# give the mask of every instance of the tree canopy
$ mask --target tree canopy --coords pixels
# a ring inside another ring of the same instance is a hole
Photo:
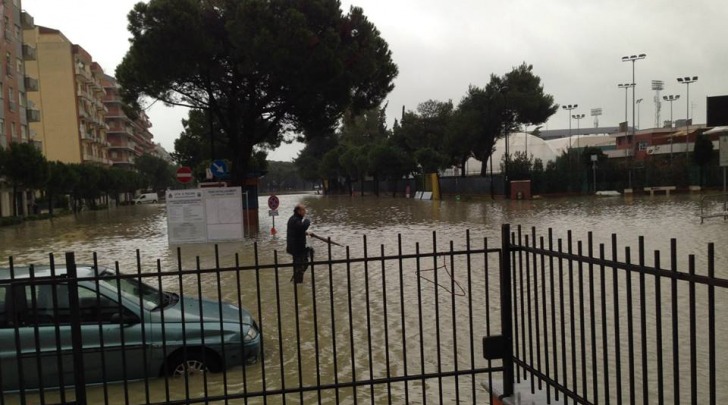
[[[145,96],[172,105],[179,105],[208,111],[219,125],[215,132],[224,134],[226,148],[233,152],[232,167],[233,181],[240,181],[245,175],[256,145],[278,146],[287,132],[293,132],[303,139],[311,139],[331,132],[345,110],[362,111],[378,105],[392,89],[397,70],[386,42],[360,8],[352,7],[347,14],[343,14],[338,0],[151,0],[147,3],[138,3],[129,14],[130,48],[116,72],[125,100],[138,108]]]

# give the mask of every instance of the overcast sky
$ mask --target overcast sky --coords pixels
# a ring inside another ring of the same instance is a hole
[[[696,123],[705,123],[706,96],[728,95],[728,28],[728,8],[723,0],[664,1],[660,0],[547,0],[450,0],[344,0],[341,7],[346,11],[353,5],[360,6],[388,42],[399,71],[394,90],[389,96],[388,121],[390,125],[404,106],[408,110],[429,99],[458,103],[470,85],[485,86],[491,73],[503,75],[524,61],[533,65],[535,74],[541,77],[545,92],[552,95],[558,105],[579,104],[573,112],[586,114],[580,127],[593,127],[592,108],[602,108],[598,126],[616,126],[625,117],[625,91],[616,85],[632,82],[632,63],[621,61],[622,56],[645,53],[648,57],[635,63],[636,98],[644,98],[639,107],[638,127],[655,127],[655,92],[650,89],[652,80],[664,80],[662,95],[679,94],[682,98],[673,104],[674,120],[686,118],[686,85],[677,83],[676,77],[699,76],[699,81],[690,85],[690,115]],[[35,17],[35,24],[59,29],[73,42],[85,48],[107,73],[112,74],[128,48],[127,14],[137,0],[23,0],[23,8]],[[154,138],[170,152],[182,129],[180,120],[188,114],[184,108],[166,108],[158,103],[149,110]],[[544,129],[569,128],[569,113],[561,109],[545,124]],[[270,154],[272,160],[290,160],[295,157],[301,145],[288,145]],[[660,121],[670,120],[670,104],[663,101]],[[632,96],[630,90],[628,119],[632,120]]]

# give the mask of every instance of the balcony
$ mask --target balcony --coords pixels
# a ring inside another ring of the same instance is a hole
[[[31,77],[27,76],[24,78],[25,90],[28,91],[34,91],[34,92],[39,90],[39,83],[38,79]]]
[[[36,60],[36,48],[33,47],[27,44],[23,44],[22,47],[23,60],[26,61],[32,61]]]
[[[31,108],[27,108],[26,111],[27,121],[30,122],[39,122],[41,121],[41,117],[40,110]]]
[[[75,73],[78,79],[82,80],[84,82],[89,83],[93,80],[89,73],[86,71],[84,67],[77,65],[75,67]]]
[[[33,16],[26,12],[27,11],[22,11],[21,14],[21,24],[23,29],[32,29],[35,27],[34,20]]]

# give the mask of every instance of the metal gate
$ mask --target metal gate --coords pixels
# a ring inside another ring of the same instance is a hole
[[[23,288],[49,282],[88,285],[129,280],[186,297],[227,301],[252,313],[263,338],[262,354],[254,364],[221,368],[220,372],[178,376],[158,376],[156,365],[136,379],[87,385],[101,372],[111,375],[116,367],[125,369],[131,377],[136,362],[172,357],[173,345],[168,342],[176,326],[163,323],[161,333],[148,324],[141,338],[145,351],[124,357],[121,364],[117,353],[138,351],[129,332],[138,325],[99,323],[89,327],[75,287],[69,288],[70,316],[45,323],[28,314],[40,305],[40,294],[28,293],[21,311],[19,305],[0,320],[0,335],[17,343],[3,346],[0,361],[0,384],[16,377],[19,387],[5,387],[0,403],[84,403],[133,404],[218,403],[487,403],[492,400],[485,387],[492,384],[492,374],[503,370],[502,362],[483,359],[481,337],[500,333],[500,249],[490,248],[487,239],[473,240],[467,230],[460,241],[441,241],[433,231],[431,244],[407,243],[401,235],[392,243],[374,245],[364,236],[361,246],[317,253],[301,284],[291,283],[292,270],[289,257],[279,258],[276,253],[272,263],[259,263],[257,245],[252,258],[235,258],[235,266],[202,267],[199,260],[192,267],[180,261],[178,269],[119,269],[115,275],[100,275],[96,266],[92,275],[75,274],[64,269],[74,267],[74,255],[67,255],[63,271],[25,276],[0,276],[0,289],[7,298]],[[67,390],[28,384],[44,368],[38,360],[44,353],[40,344],[23,345],[20,336],[48,339],[56,349],[58,373],[66,377]],[[205,342],[193,341],[189,327],[184,341],[184,353],[197,353]],[[217,357],[215,350],[202,350],[203,356],[194,360],[224,362],[230,353]],[[121,343],[113,348],[107,330],[121,330]],[[223,330],[223,323],[211,325],[200,321],[201,327]],[[88,334],[103,331],[92,346]],[[11,357],[29,360],[12,364]],[[63,341],[66,331],[72,342]],[[172,310],[162,310],[170,318]],[[208,337],[208,347],[215,338]]]

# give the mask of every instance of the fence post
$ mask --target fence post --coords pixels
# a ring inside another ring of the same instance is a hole
[[[510,232],[510,224],[503,224],[501,235],[502,243],[500,269],[500,284],[501,318],[502,337],[504,341],[503,364],[503,397],[513,396],[514,384],[513,340],[512,322],[511,267]]]
[[[74,252],[66,252],[66,268],[68,279],[68,294],[70,311],[71,331],[71,338],[72,342],[75,397],[76,397],[75,404],[83,405],[87,405],[85,386],[85,378],[84,371],[83,354],[80,313],[78,292],[77,271]]]

